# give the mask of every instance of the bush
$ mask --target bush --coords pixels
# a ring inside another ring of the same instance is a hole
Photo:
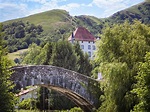
[[[31,109],[35,109],[36,107],[35,108],[36,100],[28,99],[23,100],[22,102],[20,102],[18,106],[19,106],[19,109],[25,109],[26,110]]]
[[[83,110],[82,109],[78,107],[75,107],[71,109],[70,112],[83,112]]]

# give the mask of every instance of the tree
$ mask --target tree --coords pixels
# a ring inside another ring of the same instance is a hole
[[[45,45],[41,50],[40,54],[38,55],[37,56],[35,60],[35,63],[38,64],[49,65],[49,62],[51,58],[52,54],[52,52],[54,44],[50,42],[49,42],[46,44]]]
[[[145,62],[141,62],[139,66],[139,71],[137,77],[136,75],[137,83],[136,82],[135,87],[132,92],[136,94],[138,99],[138,104],[134,106],[134,112],[149,112],[150,110],[150,93],[149,95],[150,91],[150,86],[149,88],[150,82],[150,52],[148,52],[145,57]]]
[[[89,54],[84,54],[80,47],[79,43],[75,43],[74,47],[75,53],[76,53],[78,58],[77,63],[78,67],[79,65],[77,72],[88,76],[91,76],[92,67],[92,63],[91,65],[88,55]]]
[[[26,64],[36,64],[36,60],[35,62],[37,56],[39,55],[41,51],[41,47],[38,46],[34,43],[30,45],[26,55],[23,59],[23,62],[21,63]]]
[[[129,24],[128,22],[118,25],[114,25],[113,27],[109,27],[105,29],[100,41],[98,41],[97,46],[97,51],[96,60],[95,58],[96,63],[99,63],[98,70],[102,73],[104,80],[101,85],[103,89],[105,95],[100,97],[103,98],[104,102],[103,102],[101,107],[100,108],[101,111],[109,112],[113,111],[114,112],[128,112],[133,109],[133,108],[136,103],[135,95],[131,93],[132,88],[133,90],[133,85],[135,82],[135,78],[134,78],[137,74],[139,62],[143,62],[144,61],[144,57],[147,51],[150,51],[150,33],[149,35],[150,28],[147,26],[136,21],[132,24]]]
[[[9,60],[6,57],[6,53],[4,49],[3,42],[2,44],[2,39],[3,35],[1,31],[2,31],[2,26],[0,23],[0,111],[3,112],[13,112],[14,105],[12,104],[14,104],[13,100],[13,96],[12,92],[9,91],[11,90],[13,86],[12,87],[12,82],[10,80],[10,76],[11,72],[7,69],[9,68],[11,64]]]
[[[57,42],[53,49],[52,54],[51,61],[50,59],[50,64],[54,65],[55,66],[62,67],[70,70],[77,71],[78,67],[77,62],[77,57],[73,49],[73,46],[71,45],[72,44],[66,41],[60,41],[58,42]]]

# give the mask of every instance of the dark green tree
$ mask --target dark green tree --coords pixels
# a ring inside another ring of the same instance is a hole
[[[50,64],[54,65],[55,66],[62,67],[70,70],[77,71],[78,69],[77,61],[77,57],[73,49],[73,46],[71,45],[72,44],[66,41],[60,41],[58,42],[57,42],[53,49],[52,54],[51,61],[50,59]]]
[[[49,61],[50,61],[52,54],[53,46],[56,44],[49,42],[46,44],[45,45],[41,50],[40,54],[36,56],[35,63],[38,64],[49,65]]]
[[[3,37],[2,29],[2,25],[0,23],[0,112],[13,112],[14,104],[13,100],[13,96],[14,96],[12,92],[9,92],[12,90],[13,86],[12,82],[10,80],[10,76],[11,72],[7,69],[9,68],[11,64],[9,60],[7,59],[5,49],[3,45],[2,37]]]
[[[79,65],[77,72],[78,72],[85,75],[90,76],[91,76],[92,67],[92,63],[91,65],[88,55],[83,53],[83,52],[80,47],[79,43],[75,43],[74,47],[75,53],[76,53],[78,58],[77,63],[77,65]]]
[[[48,108],[48,99],[49,101],[48,96],[49,90],[48,89],[44,87],[40,87],[39,92],[39,94],[36,105],[38,106],[36,107],[40,110],[47,110]]]

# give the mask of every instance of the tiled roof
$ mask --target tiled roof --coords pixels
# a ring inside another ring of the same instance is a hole
[[[72,37],[73,36],[75,40],[82,41],[95,41],[96,39],[86,28],[82,27],[78,27],[73,33],[74,34],[70,34],[72,35],[67,39],[70,41],[71,41]]]

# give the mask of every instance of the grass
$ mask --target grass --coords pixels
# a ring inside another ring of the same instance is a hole
[[[54,9],[56,10],[52,10],[36,14],[26,17],[12,20],[10,20],[3,23],[6,24],[16,21],[18,21],[23,20],[21,21],[32,23],[36,25],[42,25],[44,30],[43,34],[44,33],[51,32],[52,29],[52,32],[54,28],[55,29],[58,27],[54,25],[57,23],[63,22],[63,23],[68,25],[68,22],[69,24],[71,20],[70,19],[69,13],[67,11],[63,10]],[[58,28],[61,27],[63,26],[60,24],[59,24]]]
[[[22,53],[28,50],[29,49],[21,49],[23,50],[19,50],[17,51],[12,53],[8,53],[8,59],[13,60],[16,58],[19,58],[21,53]]]

